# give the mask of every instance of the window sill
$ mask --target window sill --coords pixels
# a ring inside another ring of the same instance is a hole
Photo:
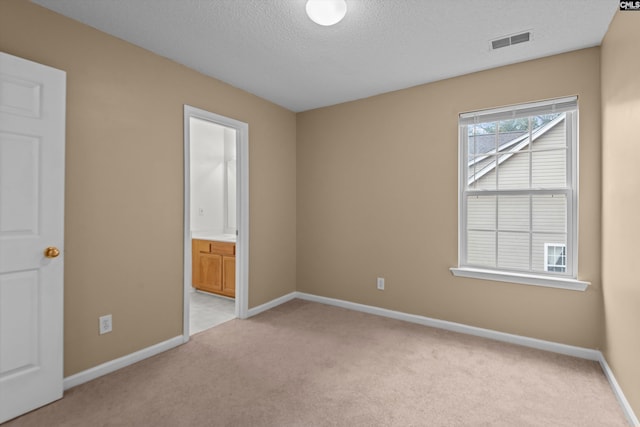
[[[463,267],[459,268],[449,268],[454,276],[472,278],[486,280],[500,281],[512,283],[556,288],[579,291],[585,291],[590,284],[590,282],[583,281],[575,279],[553,277],[530,274],[507,272],[474,268]]]

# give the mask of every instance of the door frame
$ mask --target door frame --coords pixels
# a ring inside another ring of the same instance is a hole
[[[190,331],[189,323],[190,315],[190,294],[192,290],[192,256],[191,233],[191,209],[190,204],[191,194],[190,171],[190,132],[189,119],[192,117],[212,122],[236,130],[236,142],[237,162],[236,173],[237,185],[236,206],[237,224],[236,259],[236,279],[235,314],[237,318],[244,319],[248,318],[248,286],[249,264],[249,150],[248,142],[249,136],[248,124],[243,122],[184,104],[184,212],[183,251],[184,255],[183,268],[184,273],[183,284],[183,341],[188,342]]]

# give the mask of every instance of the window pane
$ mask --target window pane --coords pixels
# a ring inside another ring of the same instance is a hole
[[[541,272],[545,271],[545,263],[546,261],[544,257],[545,244],[564,245],[566,246],[566,234],[550,234],[534,233],[532,237],[532,270]]]
[[[467,229],[495,230],[496,224],[496,196],[472,196],[467,198]]]
[[[566,176],[566,149],[552,150],[532,153],[532,184],[533,188],[565,188],[567,179]]]
[[[495,232],[483,231],[468,231],[467,236],[467,263],[471,265],[486,267],[496,267],[495,252]]]
[[[532,230],[535,232],[549,232],[566,233],[567,229],[567,201],[565,195],[562,194],[558,195],[536,195],[532,196]]]
[[[498,232],[498,267],[512,269],[529,270],[529,252],[530,248],[529,241],[529,233]]]
[[[474,164],[469,167],[468,178],[469,188],[473,189],[496,190],[495,156],[485,156],[477,158]]]
[[[520,136],[528,132],[529,128],[529,119],[530,118],[526,117],[505,120],[499,121],[499,132],[505,134],[505,139],[502,143],[506,143],[506,139],[513,140],[516,136]]]
[[[529,188],[529,172],[530,168],[529,159],[529,153],[519,153],[515,154],[506,154],[501,156],[500,163],[498,167],[498,189],[502,190],[507,189],[525,189]]]
[[[483,155],[496,149],[496,136],[495,131],[496,123],[482,123],[477,125],[472,125],[468,127],[468,150],[469,158],[479,155]]]
[[[546,252],[545,267],[546,271],[555,272],[566,272],[566,263],[567,259],[566,254],[566,248],[564,245],[550,244],[545,244]]]
[[[532,149],[536,150],[549,149],[563,149],[567,147],[565,121],[563,120],[554,120],[560,116],[564,117],[564,114],[548,114],[550,115],[535,116],[531,118],[533,123],[534,144]]]
[[[495,157],[491,155],[485,155],[470,160],[468,168],[467,177],[468,188],[473,189],[490,189],[495,190],[495,174],[493,170],[495,162]]]
[[[530,196],[526,195],[520,195],[516,196],[499,196],[498,201],[498,229],[502,231],[529,231],[530,225],[530,210],[529,206],[530,200]]]
[[[564,117],[564,113],[550,113],[546,114],[540,114],[531,116],[532,129],[535,130],[540,128],[552,122],[561,116]]]

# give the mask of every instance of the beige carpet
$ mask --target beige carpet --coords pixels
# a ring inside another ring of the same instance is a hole
[[[190,343],[67,391],[62,400],[7,423],[5,427],[24,426],[626,426],[625,418],[600,368],[597,363],[449,332],[310,302],[294,300],[248,320],[232,320],[212,329],[193,336]]]

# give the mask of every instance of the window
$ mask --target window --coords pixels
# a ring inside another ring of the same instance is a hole
[[[545,271],[558,272],[566,272],[566,245],[562,244],[555,244],[545,243],[545,251],[544,255],[545,261]]]
[[[577,97],[570,97],[503,108],[465,113],[459,116],[460,183],[459,196],[459,267],[451,270],[457,275],[557,287],[586,288],[587,283],[576,281],[577,265]]]

